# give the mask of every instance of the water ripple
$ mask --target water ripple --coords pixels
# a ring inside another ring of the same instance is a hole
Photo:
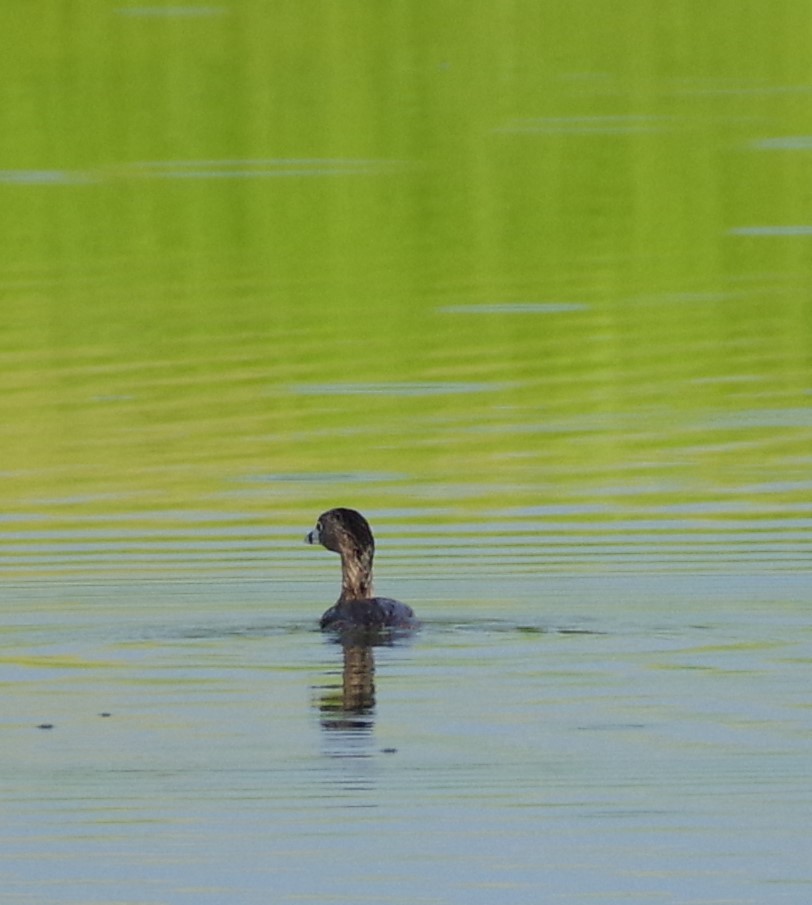
[[[390,396],[413,397],[491,392],[506,388],[506,384],[493,382],[467,381],[383,381],[366,383],[360,382],[340,382],[329,384],[302,384],[292,390],[299,395]]]

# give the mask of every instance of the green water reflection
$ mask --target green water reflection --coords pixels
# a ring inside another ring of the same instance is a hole
[[[670,12],[637,1],[598,9],[594,4],[474,3],[455,10],[436,4],[117,4],[87,2],[66,13],[57,5],[30,16],[19,3],[3,6],[0,25],[10,45],[0,64],[0,294],[1,298],[0,499],[7,512],[60,519],[128,513],[239,513],[298,528],[327,503],[343,502],[419,522],[499,517],[591,503],[612,519],[690,503],[724,517],[732,504],[759,518],[808,517],[810,452],[810,261],[807,115],[810,87],[804,4],[718,4]]]

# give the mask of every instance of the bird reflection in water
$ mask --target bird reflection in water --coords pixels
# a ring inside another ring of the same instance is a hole
[[[373,648],[369,645],[354,643],[342,643],[343,658],[342,681],[340,686],[325,688],[320,700],[320,710],[325,728],[371,728],[371,717],[375,703],[374,671],[375,671]]]
[[[335,638],[341,647],[343,659],[340,686],[333,685],[322,687],[318,705],[323,729],[371,731],[374,724],[375,694],[375,670],[374,647],[379,646],[391,646],[395,641],[391,632],[363,632],[342,632]]]

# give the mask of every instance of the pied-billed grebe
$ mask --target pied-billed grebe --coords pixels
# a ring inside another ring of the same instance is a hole
[[[345,508],[335,508],[321,514],[315,528],[305,536],[306,543],[319,544],[340,555],[342,567],[342,588],[338,602],[324,613],[320,622],[321,628],[341,630],[350,629],[413,628],[418,625],[414,612],[407,605],[392,599],[373,596],[372,579],[372,566],[374,554],[374,540],[369,524],[359,512]]]

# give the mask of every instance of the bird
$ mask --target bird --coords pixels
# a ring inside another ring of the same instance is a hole
[[[411,607],[395,599],[373,596],[372,570],[375,547],[374,538],[367,519],[354,509],[337,507],[320,514],[314,529],[305,536],[305,542],[312,545],[319,544],[341,556],[342,582],[341,593],[336,603],[323,614],[320,621],[320,629],[337,631],[356,630],[373,631],[385,629],[415,629],[419,624]]]

